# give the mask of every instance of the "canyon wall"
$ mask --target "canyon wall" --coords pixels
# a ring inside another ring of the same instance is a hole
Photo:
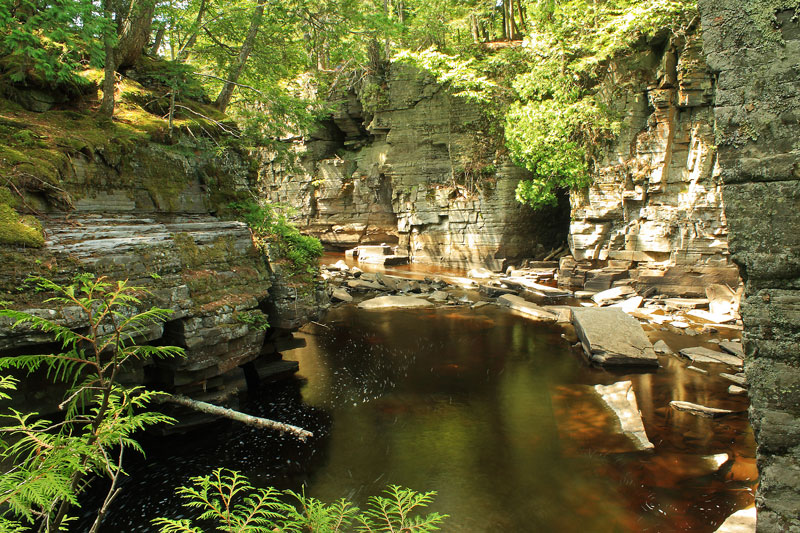
[[[371,80],[341,93],[342,98],[331,120],[295,148],[300,165],[286,165],[269,154],[262,154],[261,182],[266,199],[295,207],[298,225],[330,247],[343,249],[362,244],[392,244],[415,261],[458,267],[482,266],[498,269],[524,258],[540,256],[562,243],[566,234],[568,206],[536,213],[515,201],[515,186],[528,172],[512,164],[491,133],[479,106],[452,95],[431,76],[411,67],[396,63],[389,66],[384,80]],[[363,92],[372,91],[371,100]],[[372,109],[365,109],[364,99]]]
[[[654,286],[659,292],[671,295],[704,296],[705,285],[722,282],[735,289],[739,282],[736,267],[730,260],[727,240],[728,230],[723,208],[722,185],[715,148],[713,111],[714,82],[702,55],[702,41],[698,32],[692,30],[684,37],[655,39],[649,48],[634,52],[613,61],[600,89],[600,98],[621,121],[621,131],[610,146],[602,150],[591,188],[571,192],[572,218],[568,240],[572,256],[561,260],[560,285],[573,289],[605,290],[616,282],[633,284],[642,291]]]
[[[797,2],[744,2],[740,0],[700,0],[706,60],[717,76],[716,119],[718,153],[733,261],[738,264],[746,286],[741,311],[744,327],[745,366],[751,403],[750,417],[756,436],[760,484],[756,500],[758,509],[757,528],[758,532],[800,532],[800,232],[800,47],[800,24],[796,15]],[[794,8],[776,12],[781,7],[788,8],[791,3]]]
[[[15,308],[39,315],[76,330],[86,325],[86,318],[77,306],[59,307],[47,302],[24,283],[27,276],[34,273],[66,284],[77,272],[89,272],[146,289],[140,311],[153,305],[173,311],[167,322],[147,328],[136,342],[175,345],[185,348],[187,357],[169,361],[139,361],[128,367],[124,381],[142,383],[205,398],[219,398],[245,386],[244,365],[261,377],[296,370],[296,365],[281,361],[277,349],[289,331],[318,314],[325,299],[322,289],[296,290],[254,246],[248,227],[241,222],[221,220],[213,215],[219,206],[248,191],[253,171],[244,156],[230,150],[220,155],[195,153],[183,146],[141,143],[134,147],[112,149],[113,144],[96,150],[85,148],[66,153],[58,166],[58,194],[26,194],[26,203],[37,207],[46,240],[42,249],[0,244],[0,294]],[[21,328],[12,329],[10,319],[0,319],[0,356],[51,350],[50,337]],[[15,398],[30,410],[46,400],[47,390],[58,394],[37,378],[25,380]],[[35,167],[27,170],[35,177]],[[259,327],[268,321],[270,328]]]

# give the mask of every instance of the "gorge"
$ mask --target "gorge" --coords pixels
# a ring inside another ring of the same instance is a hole
[[[0,113],[4,185],[0,185],[0,301],[79,332],[88,324],[77,308],[57,306],[23,285],[31,274],[66,284],[78,271],[127,280],[148,290],[142,305],[171,309],[169,320],[137,333],[137,344],[182,346],[187,357],[172,361],[138,361],[119,380],[312,424],[325,437],[308,451],[260,436],[238,448],[236,431],[225,427],[207,445],[231,465],[270,483],[297,489],[301,482],[331,501],[342,487],[363,501],[384,473],[389,483],[434,483],[442,500],[435,509],[451,514],[453,531],[522,531],[531,520],[540,528],[604,530],[609,523],[629,532],[678,528],[711,532],[733,512],[756,501],[758,532],[800,531],[800,407],[798,257],[800,30],[795,2],[701,0],[682,32],[649,34],[609,60],[593,90],[619,124],[614,136],[596,144],[589,186],[560,191],[555,205],[535,210],[517,200],[519,182],[536,177],[505,148],[485,103],[468,98],[433,69],[398,60],[329,88],[330,106],[305,135],[283,134],[276,143],[246,148],[216,142],[230,124],[203,106],[180,112],[151,126],[149,73],[141,66],[124,71],[116,126],[99,125],[43,90],[25,90],[30,99],[4,99]],[[604,307],[591,296],[614,288],[626,294],[607,303],[639,299],[627,312],[641,322],[649,342],[666,341],[675,351],[742,339],[747,397],[730,395],[725,380],[695,372],[719,367],[659,352],[654,371],[601,370],[585,361],[573,317],[544,325],[504,308],[497,296],[515,293],[557,315],[560,307]],[[281,207],[301,233],[317,237],[330,253],[383,244],[413,264],[396,270],[347,261],[348,278],[332,267],[319,278],[295,266],[284,246],[259,243],[259,233],[238,219],[252,200]],[[593,391],[631,381],[654,454],[635,449]],[[543,478],[556,487],[559,512],[582,505],[564,493],[621,492],[636,483],[626,502],[605,510],[602,499],[565,522],[549,516],[546,490],[529,505],[517,498]],[[51,338],[0,316],[0,356],[11,357],[55,349]],[[25,411],[51,412],[63,393],[37,374],[20,381],[10,406]],[[713,286],[726,288],[742,321],[690,320],[685,310],[715,297]],[[368,312],[340,300],[355,297],[356,302],[385,293],[428,298],[436,308]],[[675,412],[669,401],[698,399],[734,412],[724,423]],[[465,490],[470,473],[495,486],[510,478],[484,524],[475,512],[495,493]],[[239,394],[251,385],[280,379],[281,398],[251,391],[259,406]],[[436,448],[432,458],[416,464],[392,446],[412,450],[421,441]],[[495,464],[505,452],[515,457],[497,479],[469,462]],[[153,453],[157,472],[182,469],[180,456]],[[143,510],[131,507],[110,529],[140,531],[124,521]],[[288,467],[251,455],[261,445]],[[513,474],[521,464],[535,464],[540,477]],[[670,463],[687,477],[659,481]],[[197,464],[212,468],[214,461],[196,448]],[[514,429],[489,438],[500,420]],[[715,466],[706,461],[725,448],[727,457]],[[708,496],[713,509],[697,509],[696,500]],[[461,449],[477,442],[479,453],[471,456]],[[755,451],[759,480],[750,479]],[[755,442],[741,412],[747,408]],[[573,481],[553,473],[563,467]],[[528,46],[512,39],[507,49]],[[452,460],[453,472],[438,467]]]

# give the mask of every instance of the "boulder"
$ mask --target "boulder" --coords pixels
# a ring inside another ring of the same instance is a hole
[[[519,312],[527,316],[538,320],[553,321],[557,320],[557,315],[554,314],[541,307],[518,296],[510,295],[503,295],[498,298],[497,303],[502,306]]]
[[[434,304],[424,299],[410,296],[382,296],[367,300],[357,304],[360,309],[377,309],[400,308],[417,308],[430,307]]]
[[[604,365],[627,365],[658,366],[658,359],[651,343],[637,320],[618,308],[575,308],[572,313],[572,322],[585,352],[591,361]]]
[[[658,354],[662,354],[667,355],[675,353],[667,344],[664,340],[659,340],[653,345],[654,351]]]
[[[438,290],[432,293],[427,297],[434,302],[447,302],[449,295],[447,292]]]
[[[345,289],[341,288],[336,288],[331,295],[332,300],[344,302],[352,302],[353,298]]]

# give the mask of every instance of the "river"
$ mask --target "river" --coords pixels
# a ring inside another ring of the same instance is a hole
[[[687,370],[683,361],[662,355],[657,372],[639,373],[592,368],[562,337],[559,328],[535,323],[496,306],[401,310],[365,311],[348,304],[331,310],[322,323],[308,325],[295,335],[306,345],[284,353],[284,358],[300,361],[299,376],[251,395],[243,405],[244,411],[304,426],[317,435],[307,443],[236,424],[222,423],[186,437],[173,437],[147,443],[148,459],[136,461],[106,531],[150,531],[149,520],[157,516],[185,516],[172,489],[191,475],[205,474],[218,465],[240,470],[257,483],[298,490],[303,484],[307,494],[330,502],[344,496],[360,504],[390,483],[438,493],[431,509],[450,515],[443,530],[453,532],[567,532],[712,531],[733,511],[751,504],[756,484],[753,434],[744,414],[712,420],[673,411],[667,404],[675,399],[739,410],[747,409],[747,398],[728,396],[724,380]],[[616,418],[591,386],[631,380],[653,451],[637,451],[630,438],[620,432]]]

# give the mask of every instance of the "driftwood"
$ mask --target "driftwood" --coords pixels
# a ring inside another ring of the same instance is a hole
[[[230,409],[221,407],[205,402],[192,399],[182,395],[170,395],[164,397],[162,401],[178,404],[206,414],[223,417],[249,425],[261,428],[272,429],[291,434],[303,441],[310,437],[313,437],[313,433],[296,426],[279,422],[269,419],[254,416]]]

